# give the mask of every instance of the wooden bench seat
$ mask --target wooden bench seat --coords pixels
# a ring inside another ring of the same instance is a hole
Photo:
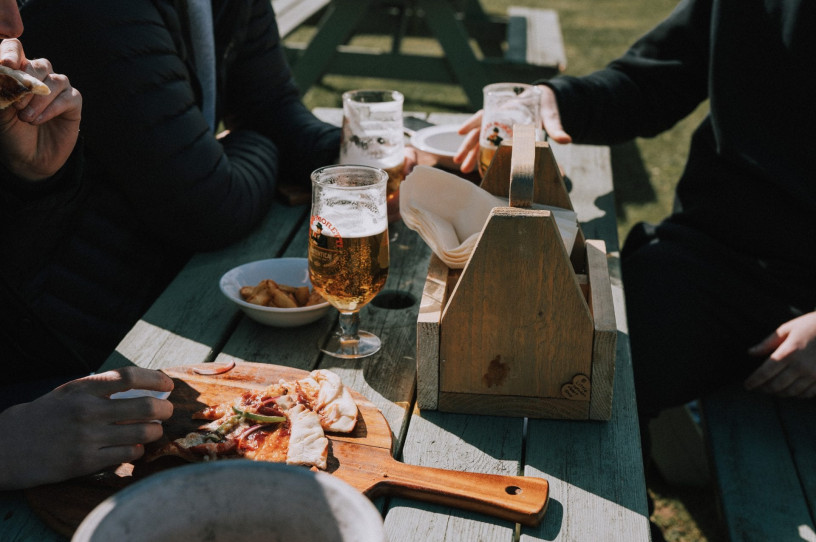
[[[331,0],[271,0],[272,5],[275,12],[278,26],[281,37],[285,38],[306,21],[329,4]]]
[[[702,398],[701,409],[704,432],[708,446],[712,474],[717,487],[723,522],[731,542],[816,541],[816,400],[783,400],[756,393],[748,393],[739,386],[734,386]]]
[[[511,6],[508,8],[507,41],[508,47],[504,57],[510,61],[546,67],[553,67],[560,72],[566,69],[566,55],[558,15],[556,10]]]
[[[295,79],[303,93],[328,74],[448,84],[455,84],[462,88],[473,110],[482,107],[482,88],[490,83],[508,81],[526,82],[554,76],[564,70],[566,59],[557,13],[551,10],[527,8],[511,8],[506,15],[499,16],[485,13],[478,0],[459,2],[451,0],[331,0],[308,43],[295,43],[293,39],[287,40],[285,46]],[[430,39],[436,42],[443,55],[402,47],[408,37]],[[349,43],[355,36],[368,34],[384,36],[390,41],[390,48]],[[277,6],[292,0],[274,0]]]

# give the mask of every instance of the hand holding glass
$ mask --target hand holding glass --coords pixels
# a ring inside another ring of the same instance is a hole
[[[386,282],[389,266],[388,224],[386,206],[387,173],[379,168],[354,165],[340,165],[321,168],[312,173],[312,200],[308,256],[310,280],[314,288],[340,312],[340,332],[331,338],[322,351],[333,356],[343,358],[360,358],[376,353],[381,347],[381,340],[372,333],[359,330],[359,311],[381,291]]]
[[[496,152],[502,142],[512,142],[514,124],[531,124],[538,128],[540,124],[540,92],[535,86],[517,83],[496,83],[484,87],[483,92],[484,105],[480,135],[480,148],[478,166],[480,176],[483,178]]]

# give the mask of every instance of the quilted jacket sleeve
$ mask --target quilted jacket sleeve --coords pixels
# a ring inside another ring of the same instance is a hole
[[[211,134],[196,103],[194,83],[176,36],[170,32],[159,8],[169,3],[158,0],[134,0],[111,2],[92,0],[30,0],[24,7],[27,54],[49,57],[58,72],[66,73],[84,96],[83,124],[89,168],[98,167],[92,174],[111,184],[128,199],[138,219],[150,233],[185,250],[208,250],[229,244],[247,233],[270,208],[278,169],[279,148],[268,138],[248,127],[234,131],[226,140],[219,141]],[[257,88],[252,91],[269,96],[271,88]]]
[[[336,162],[339,152],[340,130],[319,120],[304,106],[285,57],[271,5],[268,0],[245,0],[251,7],[237,11],[240,20],[218,22],[217,32],[232,32],[232,39],[240,38],[240,44],[235,50],[231,59],[229,50],[220,56],[229,59],[229,70],[222,75],[223,87],[221,106],[227,128],[249,129],[263,134],[271,139],[280,150],[281,178],[308,185],[310,172],[318,167]],[[219,43],[230,43],[229,36],[216,36]],[[233,3],[228,0],[216,0],[215,5]]]

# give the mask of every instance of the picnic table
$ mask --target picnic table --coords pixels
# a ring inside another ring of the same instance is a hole
[[[286,40],[285,45],[297,84],[304,93],[328,74],[453,84],[462,88],[472,108],[482,108],[482,88],[491,83],[507,81],[531,81],[555,75],[566,68],[566,58],[557,11],[547,9],[510,6],[505,16],[487,14],[479,0],[273,0],[282,36],[286,37],[303,22],[318,12],[323,13],[307,44]],[[384,35],[390,38],[390,50],[348,43],[354,35]],[[413,51],[404,46],[410,37],[431,38],[442,54]]]
[[[381,410],[393,434],[395,458],[405,463],[469,472],[539,477],[548,480],[551,500],[542,522],[536,527],[521,526],[488,515],[401,498],[378,498],[373,502],[382,511],[389,542],[427,540],[442,541],[531,541],[649,540],[647,501],[617,253],[618,247],[609,151],[605,146],[552,146],[571,186],[572,201],[586,236],[607,242],[618,332],[612,412],[610,421],[571,421],[454,414],[416,409],[416,330],[418,307],[431,253],[420,237],[400,222],[390,224],[391,267],[385,291],[415,303],[391,304],[375,300],[363,310],[362,322],[384,340],[382,352],[361,360],[341,360],[322,355],[316,344],[336,329],[336,312],[311,325],[286,329],[264,327],[243,316],[218,292],[218,278],[226,271],[245,262],[273,257],[306,257],[309,205],[275,204],[265,221],[246,239],[223,250],[195,255],[104,364],[106,369],[130,363],[155,369],[208,362],[260,362],[304,369],[329,368]],[[0,492],[0,539],[7,542],[28,540],[47,541],[65,540],[35,516],[21,492]],[[427,119],[437,124],[460,123],[464,115],[431,114]],[[336,109],[322,109],[315,112],[328,121],[339,123],[342,113]]]

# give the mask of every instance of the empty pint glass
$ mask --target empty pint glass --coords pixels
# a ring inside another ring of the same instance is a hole
[[[340,164],[355,164],[371,166],[385,170],[388,175],[387,194],[388,222],[392,222],[399,219],[399,188],[404,175],[403,96],[400,92],[389,90],[356,90],[345,92],[342,96],[344,110],[340,159]]]
[[[480,176],[484,177],[496,151],[502,143],[512,141],[514,124],[532,124],[538,130],[540,123],[540,92],[535,86],[517,83],[496,83],[484,87],[483,92],[484,105],[482,123],[480,133],[480,146],[478,166]]]

